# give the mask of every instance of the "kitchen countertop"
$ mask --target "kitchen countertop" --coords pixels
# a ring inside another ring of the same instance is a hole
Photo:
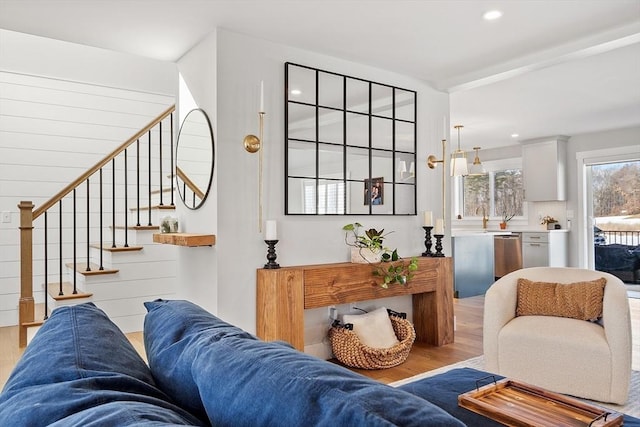
[[[479,235],[510,235],[514,233],[531,232],[566,232],[570,231],[566,229],[552,230],[547,230],[542,228],[534,227],[514,227],[505,230],[489,228],[485,229],[472,228],[466,229],[458,228],[460,229],[452,229],[452,237],[460,236]]]

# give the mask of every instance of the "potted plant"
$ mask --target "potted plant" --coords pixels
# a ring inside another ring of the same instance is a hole
[[[551,230],[555,229],[555,224],[559,222],[554,218],[550,216],[546,215],[548,216],[544,216],[541,220],[541,225],[545,225],[547,230]]]
[[[505,210],[502,215],[502,220],[499,225],[500,225],[500,229],[504,230],[505,229],[507,228],[507,223],[516,215],[514,214],[507,214],[507,212]]]
[[[408,261],[401,258],[398,254],[397,249],[391,250],[383,245],[385,236],[390,233],[384,234],[384,229],[378,230],[373,228],[366,230],[362,234],[360,230],[363,226],[358,222],[342,226],[345,233],[345,243],[351,247],[351,262],[368,263],[374,265],[373,275],[383,278],[380,287],[388,288],[389,284],[397,283],[405,286],[413,276],[418,267],[418,263],[415,257]]]
[[[373,228],[361,232],[362,225],[356,222],[342,226],[345,233],[345,243],[351,247],[351,262],[358,263],[373,263],[382,261],[382,255],[388,250],[382,245],[386,236],[383,229],[379,231]]]

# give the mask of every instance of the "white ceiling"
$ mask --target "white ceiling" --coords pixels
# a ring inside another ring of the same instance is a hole
[[[451,125],[463,124],[463,149],[477,145],[487,148],[518,143],[510,134],[519,133],[519,140],[562,134],[571,135],[640,125],[640,0],[411,0],[13,0],[0,0],[0,28],[32,34],[165,60],[175,61],[207,34],[217,27],[410,75],[428,81],[436,88],[451,92]],[[481,18],[484,11],[500,9],[505,14],[499,21],[487,22]]]

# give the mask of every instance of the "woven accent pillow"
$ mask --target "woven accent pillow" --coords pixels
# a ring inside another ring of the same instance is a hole
[[[595,321],[602,317],[604,289],[606,284],[605,278],[589,281],[565,284],[559,283],[535,282],[522,278],[518,279],[516,316],[539,315],[573,318],[583,320]]]

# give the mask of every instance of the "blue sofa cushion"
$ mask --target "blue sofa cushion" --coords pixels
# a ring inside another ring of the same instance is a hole
[[[425,400],[403,391],[377,382],[342,367],[305,354],[279,343],[266,343],[221,320],[193,304],[185,301],[156,301],[145,304],[149,312],[145,319],[145,345],[150,366],[159,385],[182,405],[206,413],[212,425],[230,425],[239,426],[274,425],[291,426],[295,425],[334,426],[345,425],[464,426],[461,422]]]
[[[201,421],[175,405],[155,384],[150,370],[124,335],[108,318],[105,313],[91,303],[69,307],[57,308],[36,334],[10,376],[0,396],[0,425],[26,425],[30,426],[61,425],[68,426],[107,425],[205,425]]]

